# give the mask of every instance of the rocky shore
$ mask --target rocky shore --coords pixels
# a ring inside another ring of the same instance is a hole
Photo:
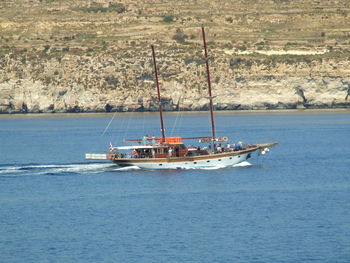
[[[12,57],[8,55],[1,58],[2,72],[2,80],[0,84],[0,113],[68,112],[151,111],[157,111],[156,93],[149,50],[137,51],[126,59],[124,54],[102,54],[96,57],[67,55],[60,58],[48,56],[44,58],[39,56],[22,63],[25,57]],[[215,108],[219,110],[285,109],[310,108],[329,108],[350,107],[350,78],[345,76],[350,76],[350,60],[323,60],[287,62],[282,61],[258,59],[237,59],[217,49],[210,52],[214,55],[211,65]],[[183,110],[204,110],[208,108],[206,77],[205,69],[200,56],[188,55],[192,60],[180,56],[176,58],[177,52],[168,55],[169,50],[162,50],[158,46],[160,79],[163,101],[163,106],[166,111]],[[141,53],[145,57],[136,57]]]
[[[203,1],[179,1],[175,10],[169,2],[162,5],[137,0],[120,2],[114,1],[21,1],[0,3],[0,27],[2,34],[0,38],[0,113],[99,112],[136,112],[157,110],[156,93],[153,76],[150,44],[155,44],[159,69],[163,108],[167,111],[186,110],[206,110],[208,106],[206,75],[201,45],[200,24],[207,24],[210,62],[215,108],[219,110],[316,109],[337,108],[350,108],[350,67],[349,16],[350,4],[346,1],[321,0],[306,4],[302,1],[263,0],[264,5],[248,1],[238,1],[234,4],[229,1],[209,1],[214,11],[212,15],[208,15]],[[35,24],[33,18],[40,11],[44,22]]]

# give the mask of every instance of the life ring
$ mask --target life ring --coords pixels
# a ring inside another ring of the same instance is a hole
[[[228,141],[228,137],[224,136],[225,137],[220,137],[216,139],[220,142],[227,142]]]

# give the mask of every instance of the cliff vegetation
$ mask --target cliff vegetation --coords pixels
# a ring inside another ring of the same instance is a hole
[[[0,2],[0,113],[53,112],[154,111],[157,107],[150,45],[155,44],[163,99],[164,110],[203,110],[208,108],[207,88],[200,27],[204,24],[207,34],[215,107],[219,109],[277,109],[350,107],[350,8],[350,2],[346,0],[182,0],[175,1],[144,0],[75,0],[6,0]]]

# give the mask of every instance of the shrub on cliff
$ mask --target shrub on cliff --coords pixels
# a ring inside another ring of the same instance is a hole
[[[174,22],[174,17],[172,16],[164,16],[163,18],[163,22],[166,23],[170,23]]]
[[[175,36],[174,34],[173,39],[177,42],[181,44],[184,44],[186,40],[189,37],[183,32],[184,31],[178,28],[176,31]]]
[[[116,12],[120,14],[121,13],[126,12],[126,8],[123,4],[119,3],[110,3],[108,7],[96,6],[80,8],[78,9],[84,12],[93,13],[103,13]]]
[[[103,86],[102,86],[103,88],[116,89],[120,82],[119,81],[116,77],[112,76],[105,76],[104,79],[105,82]]]

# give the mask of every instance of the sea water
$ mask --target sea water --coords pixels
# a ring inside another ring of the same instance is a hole
[[[96,153],[108,150],[109,144],[124,144],[123,139],[141,139],[143,135],[160,136],[159,116],[150,114],[129,115],[117,113],[111,122],[111,117],[33,117],[0,119],[0,262],[201,262],[350,262],[350,114],[310,113],[250,114],[216,113],[217,135],[228,136],[232,142],[261,143],[278,141],[279,145],[275,147],[265,156],[254,155],[252,159],[236,167],[204,170],[171,170],[149,171],[141,170],[136,167],[120,168],[108,162],[84,161],[84,154],[90,152]],[[210,136],[210,121],[206,114],[166,114],[165,119],[167,136]]]

